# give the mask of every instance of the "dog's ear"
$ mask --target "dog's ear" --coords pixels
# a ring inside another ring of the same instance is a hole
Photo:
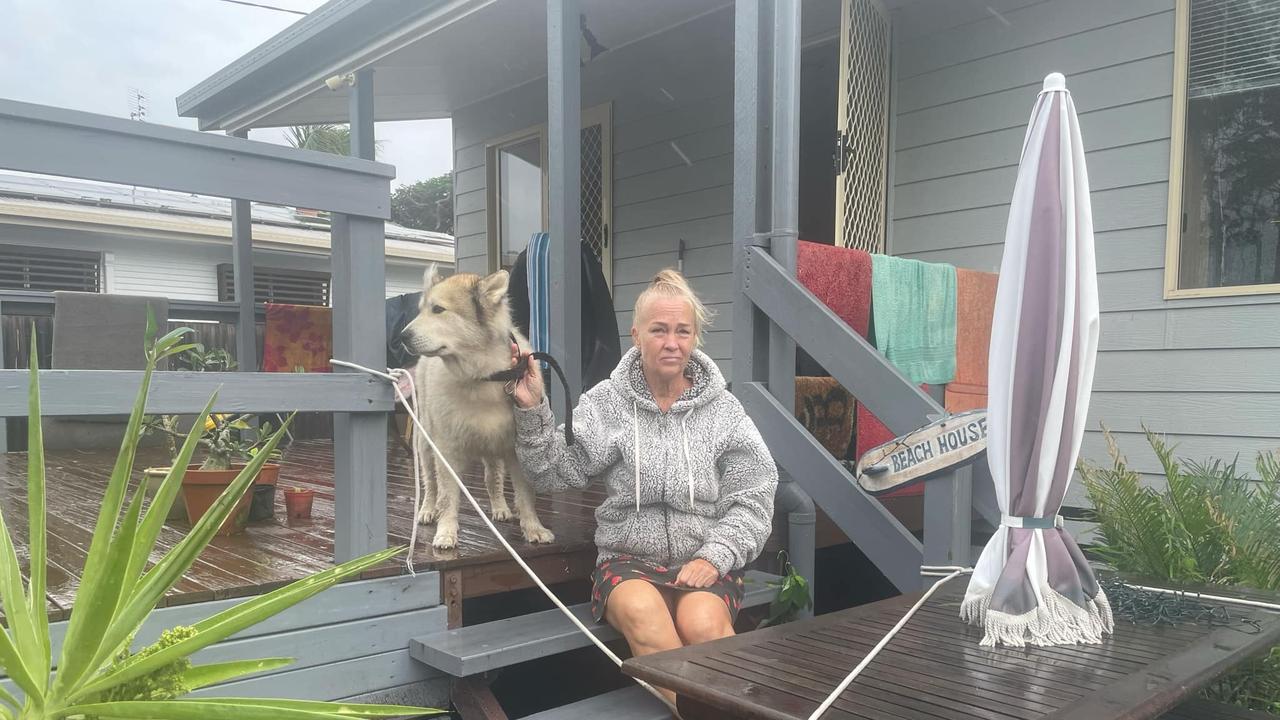
[[[434,285],[440,280],[440,275],[438,265],[433,262],[427,268],[424,273],[423,282],[423,301],[425,302],[426,296]]]
[[[487,306],[496,307],[505,302],[509,283],[509,273],[505,270],[499,270],[479,280],[478,288],[479,294]]]

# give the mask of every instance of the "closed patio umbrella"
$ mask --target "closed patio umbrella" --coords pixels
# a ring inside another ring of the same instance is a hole
[[[1009,216],[995,307],[989,355],[988,459],[1003,521],[979,558],[962,606],[961,618],[986,628],[982,645],[1024,646],[1099,642],[1113,627],[1111,608],[1081,550],[1065,529],[1058,514],[1073,473],[1085,428],[1099,337],[1099,312],[1089,185],[1077,115],[1062,74],[1049,74],[1035,105],[1025,139]]]

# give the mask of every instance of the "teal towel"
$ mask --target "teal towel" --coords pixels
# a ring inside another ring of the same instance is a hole
[[[872,272],[872,309],[874,337],[877,348],[914,384],[942,385],[954,380],[956,360],[956,271],[954,266],[882,255],[873,255]]]

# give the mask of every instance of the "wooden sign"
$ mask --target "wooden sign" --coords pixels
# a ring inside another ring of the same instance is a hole
[[[896,490],[972,462],[987,449],[987,410],[980,409],[948,416],[864,453],[857,463],[855,474],[859,484],[866,492],[874,495]]]

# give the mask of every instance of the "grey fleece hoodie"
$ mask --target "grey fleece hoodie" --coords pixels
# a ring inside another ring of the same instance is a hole
[[[697,557],[709,561],[721,574],[740,569],[757,557],[770,533],[774,499],[778,479],[776,467],[756,427],[735,397],[726,390],[724,379],[711,358],[695,350],[687,371],[694,384],[665,413],[659,410],[643,377],[638,349],[627,351],[610,378],[583,394],[574,412],[575,445],[566,446],[562,428],[557,429],[547,400],[528,410],[516,408],[517,455],[533,486],[541,493],[583,487],[598,479],[606,484],[607,497],[596,511],[599,563],[624,554],[658,565],[680,566]]]

